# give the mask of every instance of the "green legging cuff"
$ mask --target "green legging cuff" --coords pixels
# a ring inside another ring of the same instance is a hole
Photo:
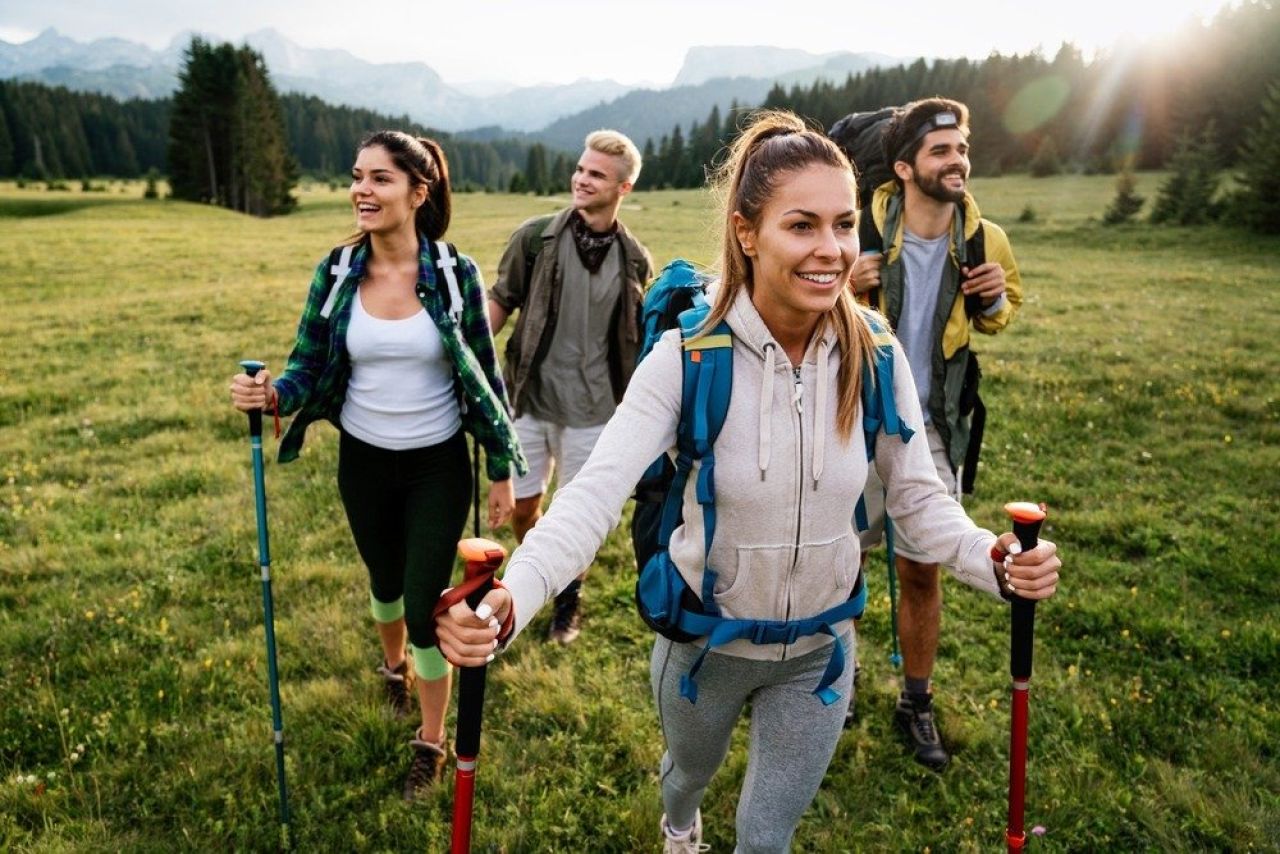
[[[400,620],[404,617],[405,609],[403,595],[390,603],[382,602],[375,598],[371,591],[370,598],[371,612],[374,620],[379,623],[388,623]]]
[[[415,671],[418,677],[427,681],[435,681],[443,678],[449,674],[450,666],[436,646],[423,649],[410,645]]]

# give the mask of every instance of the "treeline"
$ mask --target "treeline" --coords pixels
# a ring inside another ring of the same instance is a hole
[[[356,146],[359,140],[373,131],[388,128],[432,138],[440,142],[448,158],[454,187],[461,190],[477,189],[506,190],[515,174],[525,165],[530,148],[529,144],[514,140],[475,141],[459,139],[450,134],[431,129],[412,121],[406,116],[390,117],[365,109],[331,105],[314,96],[291,93],[280,98],[293,154],[303,172],[322,178],[345,175],[353,163]]]
[[[171,99],[121,101],[101,94],[77,92],[37,83],[0,80],[0,177],[39,180],[107,176],[136,179],[151,170],[169,173],[168,140],[173,103]],[[449,158],[454,185],[460,189],[508,190],[514,175],[527,165],[530,144],[513,140],[483,142],[464,140],[421,126],[404,116],[390,117],[369,110],[330,105],[313,96],[290,93],[278,98],[291,154],[302,174],[323,179],[339,178],[349,171],[357,142],[369,132],[389,127],[439,139]]]
[[[789,109],[826,128],[849,112],[871,110],[934,95],[956,98],[970,106],[974,172],[989,175],[1035,168],[1045,175],[1062,168],[1107,173],[1126,166],[1142,169],[1167,167],[1184,136],[1214,127],[1213,148],[1220,166],[1233,166],[1240,158],[1238,146],[1256,124],[1270,84],[1280,81],[1280,6],[1267,2],[1250,2],[1223,10],[1211,23],[1186,27],[1176,37],[1142,50],[1118,50],[1087,63],[1077,49],[1065,44],[1054,57],[993,55],[985,60],[937,60],[850,75],[842,84],[820,81],[808,87],[774,87],[761,107]],[[707,167],[737,131],[740,110],[732,109],[722,118],[716,110],[705,121],[646,142],[642,187],[689,187],[702,185]]]

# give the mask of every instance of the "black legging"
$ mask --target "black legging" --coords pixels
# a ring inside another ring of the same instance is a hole
[[[379,602],[391,603],[404,596],[405,620],[410,641],[418,650],[430,648],[431,613],[443,589],[449,585],[458,541],[464,530],[471,498],[472,478],[466,441],[461,430],[445,441],[422,449],[391,450],[375,447],[343,432],[339,450],[338,485],[356,546],[368,569],[372,593]]]

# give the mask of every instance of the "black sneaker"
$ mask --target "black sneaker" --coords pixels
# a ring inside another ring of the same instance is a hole
[[[443,777],[447,758],[447,742],[439,745],[422,740],[415,732],[415,737],[409,741],[414,754],[410,769],[404,784],[403,793],[404,800],[411,801],[428,790]]]
[[[906,693],[901,693],[894,712],[894,720],[896,725],[902,732],[913,749],[916,761],[934,771],[941,772],[949,762],[949,756],[943,745],[933,712],[931,696],[926,694],[923,701],[913,699]]]
[[[580,633],[581,616],[580,601],[580,585],[576,582],[555,597],[554,612],[548,635],[550,639],[563,646],[572,643]]]
[[[411,694],[413,683],[413,675],[409,667],[408,657],[398,666],[393,669],[389,668],[385,661],[377,668],[378,674],[382,677],[384,685],[384,691],[388,706],[396,719],[401,720],[407,718],[412,712]]]

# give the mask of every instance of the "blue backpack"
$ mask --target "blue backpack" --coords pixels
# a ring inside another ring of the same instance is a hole
[[[681,682],[681,695],[696,703],[696,676],[711,649],[745,638],[756,644],[794,643],[797,639],[821,633],[833,637],[831,658],[814,693],[827,705],[841,697],[831,686],[844,669],[844,653],[833,628],[837,623],[862,616],[867,591],[860,573],[850,599],[817,615],[795,620],[730,619],[722,616],[713,598],[717,572],[704,563],[702,591],[695,595],[671,561],[668,549],[671,535],[682,522],[683,494],[695,461],[699,463],[696,490],[704,525],[704,562],[710,553],[715,531],[714,445],[726,419],[732,390],[732,333],[725,321],[699,335],[711,309],[704,292],[711,278],[698,272],[687,262],[678,259],[663,269],[646,294],[644,306],[645,334],[639,358],[643,359],[667,327],[672,305],[690,304],[676,316],[682,339],[682,399],[674,465],[665,454],[653,463],[638,486],[632,533],[639,571],[635,594],[639,614],[648,626],[671,641],[686,643],[706,636],[707,644]],[[884,325],[872,319],[876,342],[874,366],[864,364],[862,382],[863,424],[868,460],[873,459],[876,438],[881,431],[908,441],[914,432],[899,420],[893,395],[893,338]],[[867,529],[865,508],[860,497],[854,515],[860,530]]]

